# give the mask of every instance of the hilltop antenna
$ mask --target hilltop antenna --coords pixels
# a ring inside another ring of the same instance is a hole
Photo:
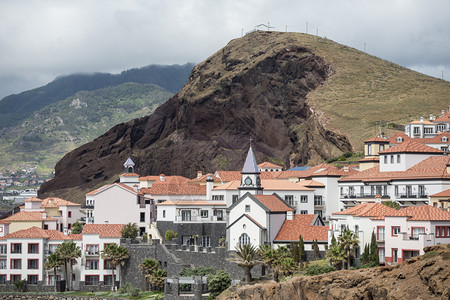
[[[364,42],[364,51],[363,51],[365,54],[366,50],[366,42]]]
[[[241,37],[243,37],[243,33],[244,29],[242,27],[241,32]]]
[[[308,22],[306,22],[306,35],[308,32]]]
[[[318,36],[318,28],[316,28],[316,36]]]
[[[285,27],[285,32],[287,32],[287,24]]]

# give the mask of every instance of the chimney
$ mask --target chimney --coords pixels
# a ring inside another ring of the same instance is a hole
[[[47,213],[46,212],[42,212],[42,218],[45,219],[47,218]]]
[[[441,110],[441,115],[444,115],[445,114],[445,110]],[[449,108],[450,110],[450,105]]]
[[[202,178],[202,171],[197,171],[197,178],[198,180],[201,176]]]
[[[165,175],[164,174],[160,174],[160,181],[165,181]]]
[[[345,164],[343,168],[344,170],[344,172],[348,172],[349,171],[349,167],[348,164]]]
[[[294,216],[294,211],[287,211],[286,220],[293,220]]]
[[[376,195],[375,198],[375,203],[381,203],[381,198],[383,198],[379,195]]]
[[[138,185],[136,184],[132,186],[134,187],[133,188],[135,192],[138,192]]]
[[[421,122],[425,121],[423,120],[423,116],[420,117],[420,122]]]
[[[430,119],[428,120],[432,121],[433,119],[433,114],[430,114]]]
[[[213,179],[213,175],[211,174],[207,174],[206,181],[206,200],[212,200],[212,192],[214,180]]]

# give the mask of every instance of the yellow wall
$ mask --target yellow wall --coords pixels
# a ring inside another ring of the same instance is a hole
[[[60,209],[56,207],[54,208],[45,208],[46,211],[48,216],[53,217],[57,217],[61,216],[61,211],[58,210]]]
[[[430,205],[433,206],[434,206],[434,203],[437,202],[437,207],[440,208],[441,208],[442,202],[444,205],[444,210],[446,210],[450,212],[450,202],[447,200],[450,200],[450,197],[430,197]],[[439,203],[439,199],[446,200],[448,201],[440,202]]]
[[[9,229],[9,233],[12,233],[21,230],[27,229],[33,227],[43,228],[42,227],[42,221],[8,221],[10,222]]]
[[[379,163],[377,162],[361,162],[360,161],[359,166],[360,171],[363,171],[368,169],[379,165]]]

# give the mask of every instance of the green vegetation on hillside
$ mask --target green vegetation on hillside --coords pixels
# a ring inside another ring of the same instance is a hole
[[[19,167],[37,165],[39,173],[50,173],[57,161],[68,152],[83,144],[96,138],[117,124],[150,114],[160,105],[173,95],[158,86],[148,84],[126,83],[115,87],[109,87],[90,92],[82,91],[62,101],[47,106],[39,111],[16,127],[8,129],[7,133],[2,136],[2,142],[0,146],[0,168],[14,169]]]

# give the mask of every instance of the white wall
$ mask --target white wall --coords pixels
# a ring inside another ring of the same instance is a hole
[[[244,232],[249,236],[251,244],[257,246],[261,245],[264,241],[261,238],[262,233],[260,228],[246,217],[243,217],[231,227],[227,229],[228,245],[228,250],[235,250],[235,247],[237,247],[239,242],[239,238]],[[245,224],[245,229],[244,227]]]
[[[254,219],[262,226],[266,228],[268,224],[267,225],[266,211],[252,200],[248,197],[246,197],[236,206],[230,211],[228,224],[231,224],[240,217],[244,214],[248,214],[249,215]],[[246,205],[250,205],[250,212],[245,212],[245,207]]]

